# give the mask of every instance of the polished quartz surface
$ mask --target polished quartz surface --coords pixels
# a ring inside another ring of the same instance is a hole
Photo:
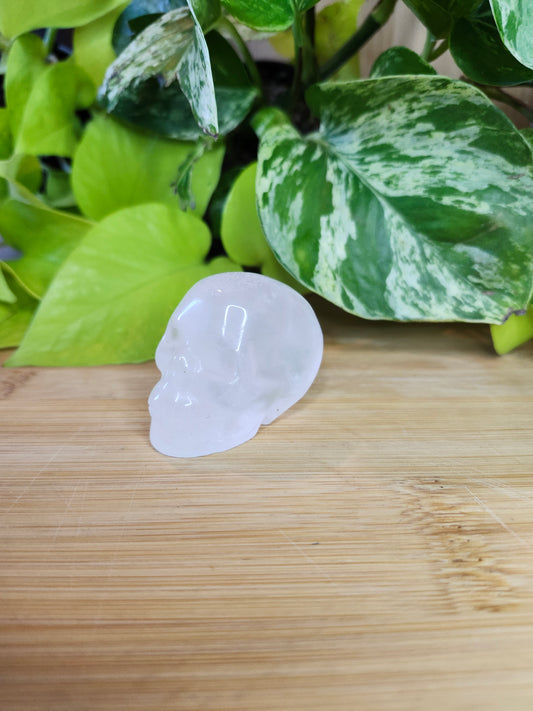
[[[156,363],[162,375],[149,397],[151,421],[150,437],[153,447],[167,455],[177,457],[194,457],[227,450],[253,438],[260,426],[270,423],[303,397],[315,378],[322,358],[323,340],[320,326],[311,306],[301,295],[283,283],[255,273],[232,272],[210,276],[196,283],[185,296],[174,312],[156,352]]]

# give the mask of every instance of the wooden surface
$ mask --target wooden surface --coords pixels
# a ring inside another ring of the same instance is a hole
[[[193,710],[278,711],[443,710],[521,711],[533,709],[533,348],[528,346],[501,359],[492,353],[486,327],[365,323],[321,306],[326,342],[324,365],[304,400],[248,443],[228,453],[192,460],[174,460],[155,453],[149,445],[146,399],[158,376],[154,364],[86,369],[1,369],[0,374],[0,709],[4,711]]]

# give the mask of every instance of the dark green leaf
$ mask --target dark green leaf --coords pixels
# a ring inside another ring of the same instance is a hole
[[[437,73],[434,68],[417,54],[406,47],[399,46],[393,47],[385,51],[377,58],[372,67],[370,74],[371,78],[377,78],[385,76],[417,74],[435,75]]]
[[[173,188],[179,169],[194,149],[194,144],[173,141],[127,127],[107,116],[97,116],[87,127],[74,158],[72,168],[72,187],[81,211],[90,218],[97,220],[121,208],[145,202],[163,202],[171,206],[177,206],[179,202]],[[195,214],[200,216],[204,213],[212,193],[217,185],[224,153],[224,145],[219,141],[195,163],[192,174],[192,191],[195,198]]]
[[[327,84],[310,89],[308,100],[321,117],[320,133],[303,138],[290,126],[267,120],[259,155],[258,205],[264,231],[279,260],[298,279],[339,306],[365,317],[405,320],[453,320],[501,322],[510,311],[523,308],[530,299],[533,277],[533,184],[530,148],[505,116],[492,105],[481,92],[465,84],[442,77],[419,76],[387,78],[340,84]]]
[[[469,78],[481,84],[500,85],[513,85],[533,80],[533,70],[529,69],[518,61],[505,46],[502,41],[494,20],[488,0],[485,1],[475,14],[468,18],[461,19],[456,22],[452,30],[449,43],[452,56],[459,67]]]
[[[452,28],[455,21],[460,18],[469,16],[478,6],[482,0],[405,0],[405,3],[429,30],[437,38],[446,36]]]
[[[20,348],[9,361],[8,365],[95,365],[108,363],[139,362],[153,358],[156,346],[162,335],[171,313],[189,288],[201,278],[220,271],[230,271],[238,268],[226,259],[220,258],[208,264],[204,261],[212,241],[206,225],[194,216],[161,204],[149,203],[122,210],[111,215],[95,226],[67,259],[51,285]]]
[[[132,91],[122,94],[113,110],[114,114],[127,121],[165,136],[187,140],[196,140],[202,133],[190,109],[187,99],[175,84],[164,86],[155,77],[143,82]],[[212,65],[218,116],[219,133],[224,136],[238,126],[247,115],[257,95],[257,88],[253,86],[243,64],[230,44],[218,32],[210,32],[206,38]]]
[[[518,61],[533,70],[533,3],[529,0],[490,0],[495,19],[501,36],[505,45]]]

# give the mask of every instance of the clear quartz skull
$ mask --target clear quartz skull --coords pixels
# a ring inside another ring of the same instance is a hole
[[[323,339],[320,326],[311,306],[301,295],[285,284],[255,273],[230,272],[213,275],[199,281],[187,293],[174,312],[156,352],[156,363],[162,375],[148,399],[151,418],[150,440],[154,448],[166,455],[177,457],[195,457],[228,450],[252,438],[261,424],[269,424],[302,397],[315,379],[322,359]]]

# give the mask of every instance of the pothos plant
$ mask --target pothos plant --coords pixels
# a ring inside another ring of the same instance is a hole
[[[497,351],[504,352],[533,335],[533,188],[532,129],[518,130],[491,100],[510,102],[533,121],[533,112],[509,96],[505,86],[533,83],[533,4],[517,0],[403,0],[427,27],[427,41],[420,56],[403,47],[392,47],[378,57],[368,78],[358,77],[357,52],[390,19],[396,0],[381,0],[358,26],[357,20],[362,0],[348,0],[323,7],[314,0],[159,0],[20,0],[0,4],[5,101],[0,113],[0,234],[13,251],[0,269],[0,347],[18,347],[7,363],[11,365],[86,365],[150,360],[171,312],[189,287],[201,277],[221,271],[255,269],[321,295],[349,312],[371,319],[490,322]],[[248,42],[266,36],[287,60],[267,63],[254,61]],[[465,78],[456,80],[438,75],[431,62],[449,50]]]

